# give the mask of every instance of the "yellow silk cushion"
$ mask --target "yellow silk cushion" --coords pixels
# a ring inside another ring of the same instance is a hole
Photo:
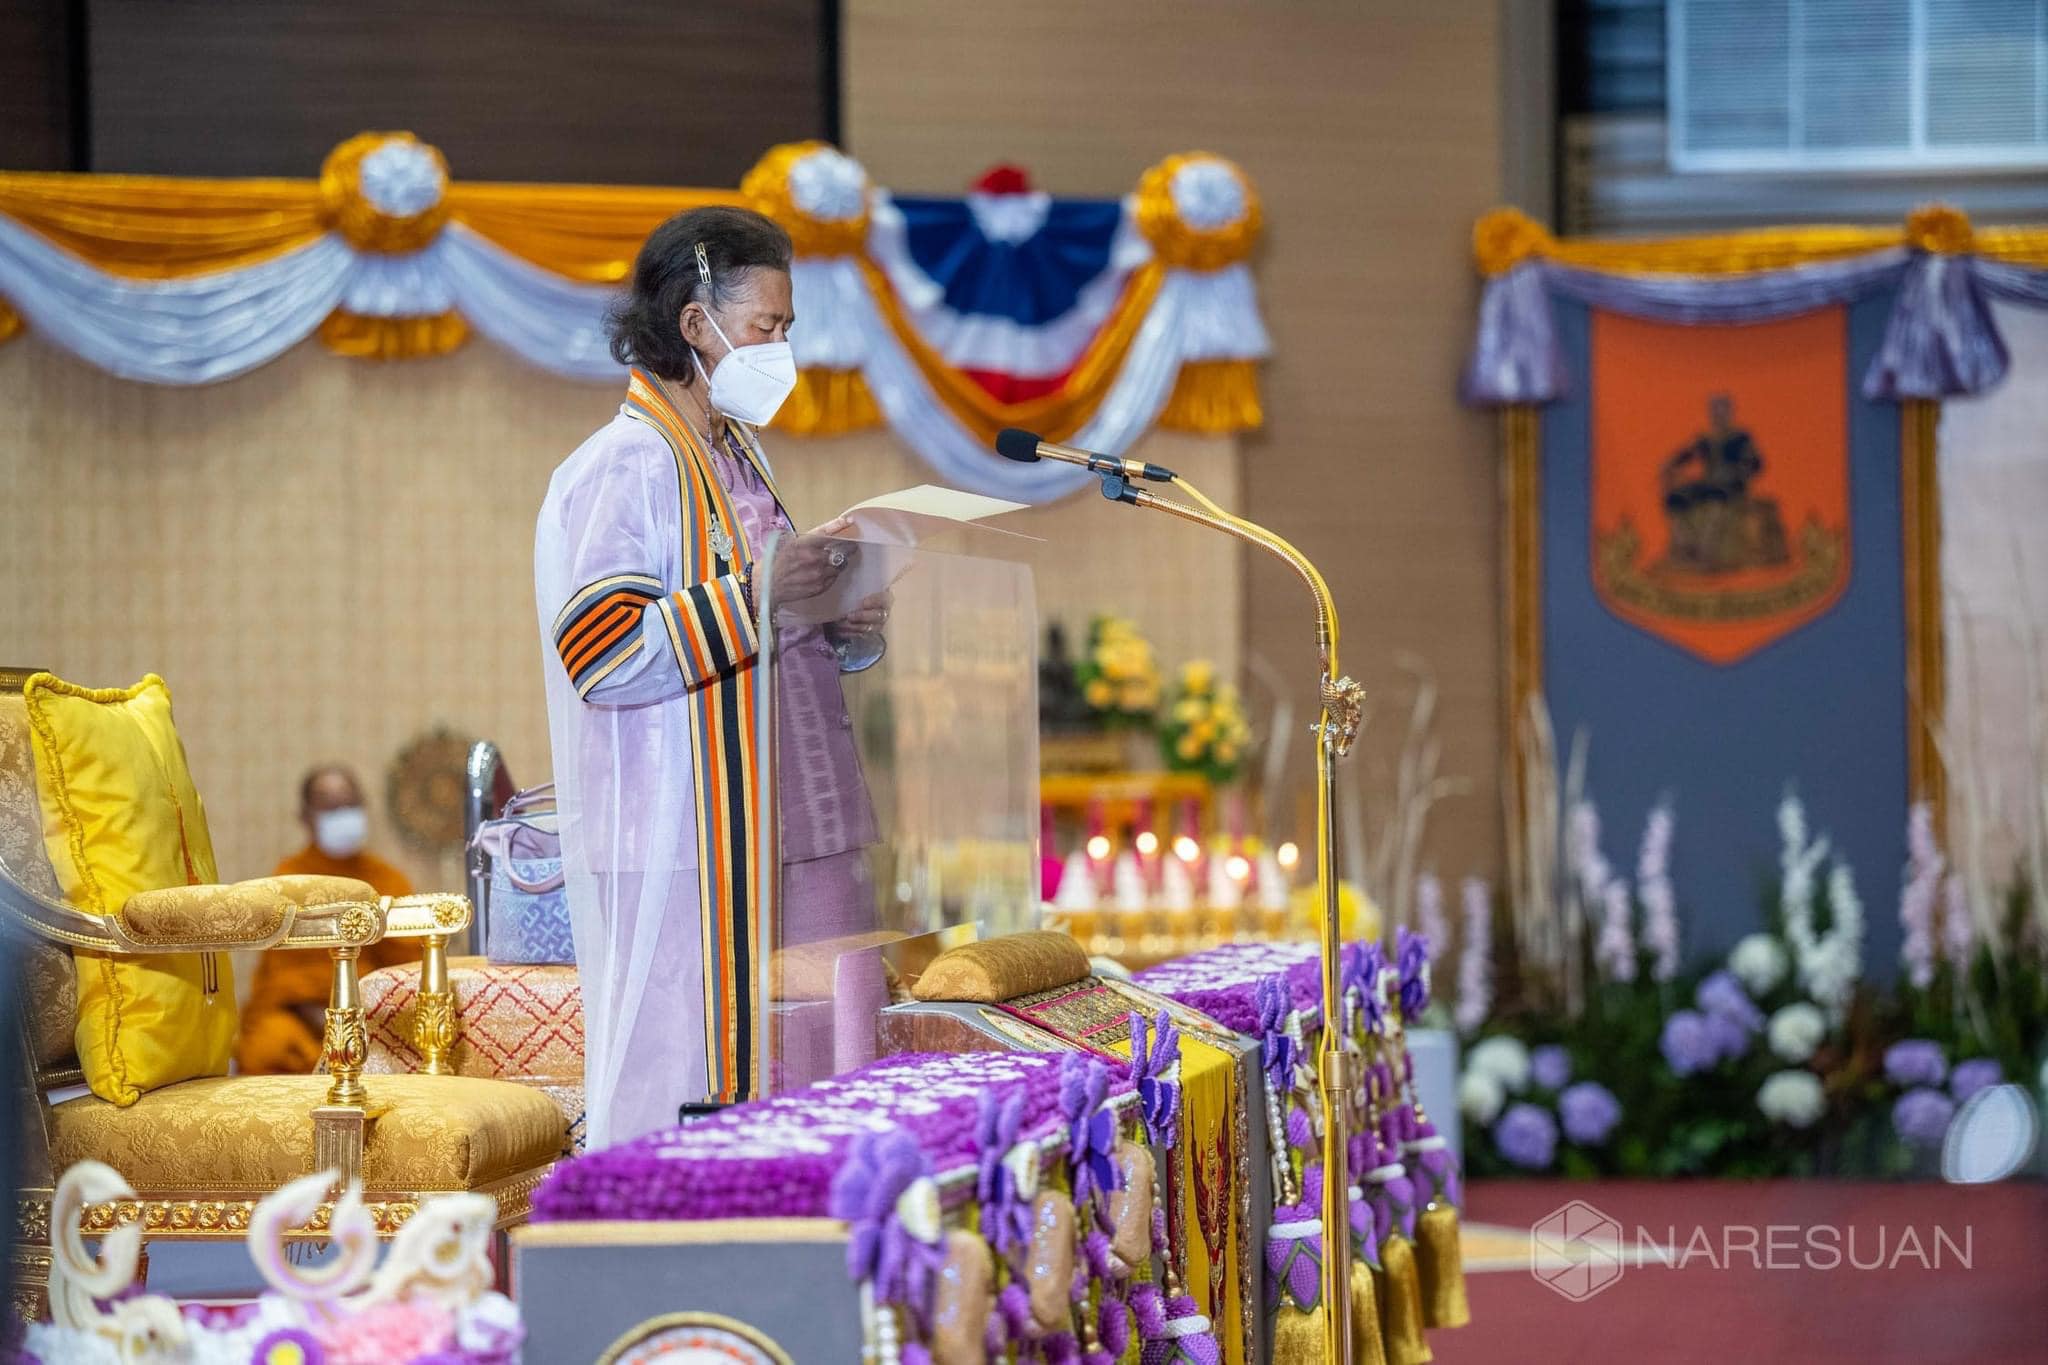
[[[107,1162],[143,1192],[267,1192],[314,1169],[312,1111],[323,1102],[330,1082],[325,1076],[234,1076],[195,1080],[149,1093],[125,1110],[85,1096],[50,1109],[51,1161],[59,1171],[84,1158]],[[509,1082],[451,1076],[393,1075],[368,1078],[370,1120],[365,1137],[363,1176],[367,1190],[460,1191],[554,1161],[563,1146],[565,1116],[551,1097]]]
[[[117,912],[137,893],[216,880],[214,856],[202,808],[173,721],[169,689],[155,674],[126,689],[86,689],[37,673],[24,686],[46,850],[67,901],[95,915]],[[231,965],[226,954],[107,955],[80,950],[77,1050],[92,1093],[117,1105],[132,1105],[147,1090],[190,1078],[226,1073],[238,1024]]]
[[[1071,984],[1090,976],[1088,956],[1069,934],[1051,931],[1034,931],[974,942],[953,948],[934,959],[911,989],[919,1001],[949,1001],[991,1004]]]

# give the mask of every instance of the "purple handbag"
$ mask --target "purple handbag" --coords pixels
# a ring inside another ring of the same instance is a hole
[[[574,955],[552,782],[516,793],[505,805],[499,817],[480,824],[470,846],[487,859],[486,905],[480,908],[485,925],[485,952],[491,962],[511,965],[574,964]]]

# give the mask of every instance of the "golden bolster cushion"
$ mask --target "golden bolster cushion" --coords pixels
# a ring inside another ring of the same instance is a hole
[[[837,964],[840,957],[899,941],[906,936],[897,931],[878,930],[855,935],[786,946],[774,953],[772,977],[781,999],[795,1001],[829,1000],[835,996]]]
[[[45,674],[32,675],[24,686],[46,850],[65,897],[75,907],[97,915],[118,912],[135,894],[216,880],[215,861],[204,814],[173,719],[169,688],[153,673],[128,689],[85,689]],[[238,1026],[231,965],[224,952],[123,956],[78,951],[77,1051],[92,1093],[115,1104],[130,1105],[145,1091],[186,1079],[226,1073]]]
[[[287,908],[310,909],[337,904],[376,902],[381,898],[368,883],[344,877],[298,875],[262,878],[236,884],[175,886],[131,896],[118,914],[124,932],[140,943],[153,946],[207,941],[258,944],[277,933]]]
[[[1087,954],[1069,934],[1055,931],[1033,931],[970,943],[949,950],[933,960],[911,989],[919,1001],[951,1001],[992,1004],[1074,983],[1091,975]]]
[[[59,1171],[84,1158],[106,1162],[143,1192],[267,1192],[314,1169],[312,1110],[326,1098],[328,1077],[236,1076],[196,1080],[150,1092],[127,1109],[82,1096],[50,1109],[51,1163]],[[555,1101],[535,1090],[503,1082],[448,1076],[394,1075],[372,1077],[362,1176],[369,1190],[458,1190],[535,1168],[554,1160],[563,1145],[565,1120]]]

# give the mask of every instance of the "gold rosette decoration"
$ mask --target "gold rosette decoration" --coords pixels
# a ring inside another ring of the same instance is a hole
[[[1480,274],[1489,277],[1505,274],[1527,259],[1544,256],[1551,245],[1550,235],[1544,227],[1517,209],[1504,207],[1487,212],[1476,222],[1473,232],[1473,252]]]
[[[1200,151],[1169,156],[1151,168],[1141,177],[1136,196],[1136,220],[1161,265],[1207,273],[1243,263],[1257,242],[1264,222],[1261,200],[1241,169],[1225,158]],[[1263,417],[1254,362],[1235,358],[1184,363],[1158,423],[1168,429],[1212,433],[1246,430],[1262,425]]]
[[[439,150],[406,132],[364,132],[339,144],[323,163],[319,183],[321,219],[358,251],[383,255],[411,253],[428,247],[449,220],[447,164]],[[449,353],[467,339],[469,328],[453,310],[430,316],[382,317],[336,309],[318,329],[322,341],[337,353],[364,359],[391,360]]]
[[[1969,217],[1961,210],[1947,204],[1929,203],[1915,208],[1908,216],[1905,231],[1908,244],[1917,249],[1931,254],[1958,255],[1972,252],[1974,245],[1974,232]]]
[[[799,258],[857,257],[864,251],[869,225],[870,180],[859,162],[824,141],[809,140],[773,146],[746,174],[739,187],[746,203],[786,228]],[[775,428],[799,435],[835,435],[879,424],[882,417],[860,372],[807,367],[800,369],[797,387],[773,421]]]

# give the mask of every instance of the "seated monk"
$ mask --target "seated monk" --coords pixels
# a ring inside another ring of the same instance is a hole
[[[235,1057],[240,1072],[252,1074],[310,1074],[321,1060],[325,1017],[333,966],[326,952],[312,949],[262,953],[242,1012]],[[403,896],[413,891],[408,879],[392,865],[364,851],[368,824],[360,782],[348,768],[327,764],[310,772],[302,782],[300,818],[309,832],[309,846],[279,862],[274,875],[310,874],[353,878],[370,884],[380,895]],[[363,974],[384,966],[419,961],[418,943],[395,940],[370,946],[362,952],[358,968]]]

